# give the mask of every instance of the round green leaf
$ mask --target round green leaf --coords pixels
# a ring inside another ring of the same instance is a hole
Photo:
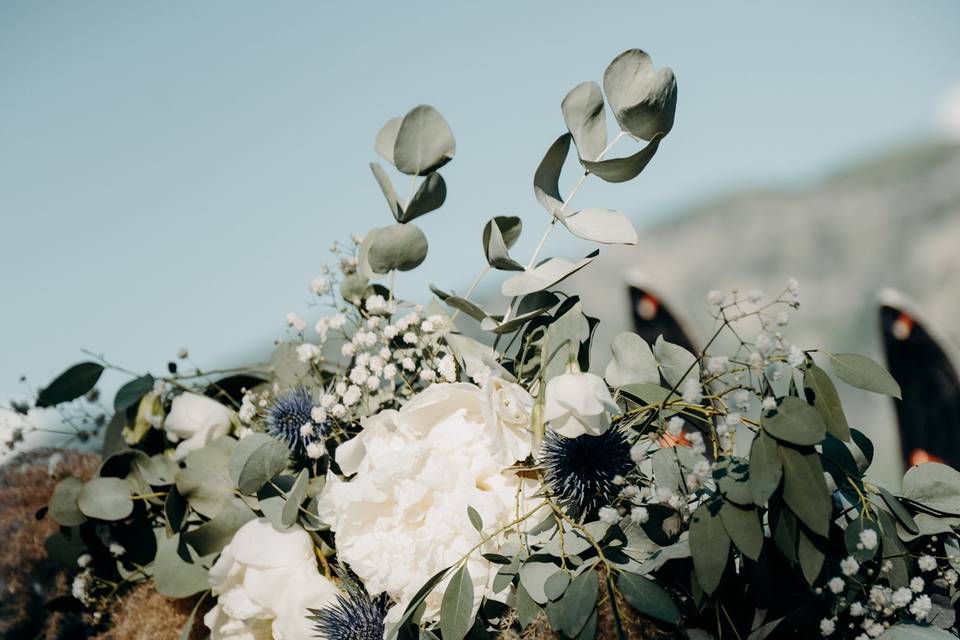
[[[782,441],[802,446],[810,446],[818,444],[825,438],[826,427],[820,414],[816,409],[799,398],[793,396],[789,396],[782,399],[778,407],[774,412],[764,415],[761,421],[763,429],[770,435]]]
[[[49,503],[49,514],[58,525],[70,527],[79,525],[86,521],[86,518],[77,505],[79,495],[84,485],[83,481],[70,475],[57,483]]]
[[[285,444],[263,433],[252,433],[240,440],[230,460],[229,471],[230,476],[241,493],[251,496],[272,478],[286,468],[289,457],[289,451]]]
[[[617,388],[627,385],[640,384],[659,385],[660,375],[656,360],[650,347],[639,335],[631,332],[622,332],[615,337],[611,347],[613,356],[606,368],[604,374],[605,379],[612,387]]]
[[[572,136],[581,159],[592,161],[597,159],[607,146],[606,122],[603,96],[599,87],[594,81],[587,81],[576,86],[566,95],[561,104],[561,108],[565,123]]]
[[[720,518],[726,531],[734,544],[744,555],[753,560],[757,560],[763,545],[763,531],[757,511],[753,508],[742,508],[729,502],[725,502],[720,510]]]
[[[658,134],[666,135],[672,129],[677,101],[677,82],[670,68],[655,70],[649,55],[639,49],[632,49],[622,53],[610,63],[604,74],[603,84],[607,99],[619,124],[624,131],[648,141]]]
[[[153,390],[155,381],[154,376],[147,374],[128,382],[119,388],[114,398],[114,410],[119,413],[138,403],[142,397]]]
[[[427,105],[419,105],[405,115],[397,130],[392,159],[398,170],[409,175],[425,175],[444,165],[452,159],[455,151],[455,142],[453,134],[448,124],[441,114],[434,107]],[[384,135],[385,141],[389,136],[389,130]],[[392,126],[389,121],[385,127]]]
[[[371,270],[377,274],[386,274],[393,270],[408,271],[420,265],[426,257],[428,246],[427,239],[421,230],[413,224],[396,224],[390,226],[377,229],[368,250],[367,257]]]
[[[902,483],[902,495],[906,498],[922,504],[927,507],[942,512],[960,516],[960,472],[944,464],[933,462],[929,462],[909,468],[904,477]]]
[[[130,515],[133,510],[133,504],[130,487],[127,482],[118,478],[104,477],[106,478],[95,478],[83,485],[77,498],[77,505],[80,511],[86,516],[92,518],[111,521],[120,520]]]

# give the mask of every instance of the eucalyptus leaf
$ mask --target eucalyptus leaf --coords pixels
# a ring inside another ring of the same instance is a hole
[[[79,508],[77,502],[84,483],[80,478],[68,476],[57,483],[49,502],[49,513],[55,522],[61,526],[68,527],[77,526],[85,522],[86,518]]]
[[[199,556],[203,557],[218,553],[232,540],[235,533],[243,525],[256,517],[253,511],[239,498],[234,498],[217,516],[210,520],[181,534],[182,541],[194,549]]]
[[[444,291],[430,284],[430,291],[443,301],[447,305],[464,313],[475,320],[482,321],[486,319],[489,315],[481,307],[469,300]]]
[[[535,173],[534,180],[534,189],[537,200],[551,215],[558,216],[563,208],[564,204],[559,191],[559,178],[561,174],[562,168],[568,154],[570,142],[572,137],[570,133],[565,133],[554,141],[544,156]]]
[[[453,134],[448,124],[441,114],[434,107],[427,105],[419,105],[406,114],[401,121],[396,134],[393,151],[393,162],[399,171],[408,175],[428,175],[451,160],[455,151],[455,142]]]
[[[483,247],[488,264],[495,269],[509,271],[523,271],[524,267],[510,257],[509,250],[519,237],[522,226],[520,218],[512,216],[496,216],[486,223],[483,232]]]
[[[548,600],[545,590],[545,582],[557,569],[556,565],[551,562],[540,562],[531,560],[523,563],[519,570],[520,583],[534,601],[540,604],[545,604]]]
[[[230,461],[229,472],[231,478],[242,494],[251,495],[287,466],[289,455],[289,451],[285,444],[262,433],[252,433],[240,440]]]
[[[565,591],[571,582],[569,574],[566,571],[558,570],[547,578],[544,584],[544,592],[549,600],[557,600],[562,597]]]
[[[813,585],[819,576],[825,560],[825,555],[803,530],[798,530],[798,558],[803,575],[808,584]]]
[[[577,637],[595,611],[598,593],[598,578],[594,570],[586,570],[574,579],[566,590],[560,605],[560,627],[564,634],[570,637]]]
[[[112,521],[121,520],[129,516],[133,511],[133,503],[129,484],[122,479],[109,477],[105,478],[100,477],[90,480],[81,488],[77,497],[77,507],[86,517],[102,520]]]
[[[596,175],[606,182],[615,183],[625,182],[633,179],[643,171],[656,154],[663,136],[657,133],[647,145],[633,155],[622,158],[615,158],[593,162],[580,160],[587,171]]]
[[[175,485],[178,492],[195,511],[209,518],[216,517],[232,501],[234,494],[234,487],[224,467],[188,467],[178,471],[175,480]]]
[[[153,390],[155,382],[155,378],[150,374],[146,374],[128,382],[119,388],[114,398],[114,411],[121,412],[138,403],[142,397]]]
[[[746,556],[752,560],[758,560],[763,544],[763,531],[758,513],[754,508],[743,508],[728,502],[724,502],[719,515],[725,529],[735,546]]]
[[[587,240],[607,244],[621,244],[632,245],[638,243],[638,235],[632,223],[622,212],[602,209],[584,209],[562,218],[562,222],[569,231],[578,237]]]
[[[301,469],[292,488],[287,494],[287,498],[282,510],[281,519],[282,524],[287,527],[291,526],[297,521],[300,506],[305,498],[309,479],[309,474],[307,469]]]
[[[43,408],[50,407],[79,398],[94,388],[104,369],[102,365],[92,362],[83,362],[72,366],[63,372],[48,385],[39,391],[36,403],[36,407]]]
[[[181,542],[179,534],[167,538],[162,529],[156,529],[157,553],[153,565],[153,583],[159,593],[167,597],[176,599],[184,598],[209,589],[208,572],[202,565],[184,560],[179,550]]]
[[[386,274],[393,270],[404,271],[409,271],[420,265],[427,255],[428,245],[426,237],[418,227],[412,224],[397,224],[376,229],[367,256],[370,267],[375,274]]]
[[[634,573],[622,572],[619,577],[618,586],[625,600],[638,612],[671,625],[678,625],[680,613],[675,602],[665,589],[655,582],[643,576]]]
[[[700,375],[700,368],[696,356],[680,346],[667,341],[660,335],[656,340],[653,351],[660,367],[660,371],[668,384],[679,387],[687,380],[699,381]]]
[[[801,446],[809,446],[820,444],[825,437],[826,427],[820,414],[817,410],[802,399],[792,396],[787,396],[781,400],[776,410],[764,415],[761,420],[761,426],[766,433],[782,441]]]
[[[803,453],[791,447],[781,446],[779,450],[783,466],[784,482],[783,499],[801,521],[813,532],[822,536],[828,536],[832,504],[819,457],[816,453]]]
[[[534,268],[518,274],[508,279],[503,283],[501,291],[504,296],[511,297],[525,295],[546,289],[551,287],[590,264],[599,253],[594,251],[578,262],[573,263],[561,258],[550,258]]]
[[[933,462],[929,462],[914,466],[907,470],[902,482],[902,493],[903,497],[935,510],[952,515],[960,516],[960,472],[944,464]]]
[[[725,529],[719,516],[712,513],[708,504],[703,504],[694,512],[689,531],[689,541],[691,553],[698,582],[707,594],[713,594],[719,585],[727,565],[730,549],[731,540]]]
[[[639,49],[631,49],[617,56],[606,69],[603,80],[604,91],[615,117],[623,130],[646,140],[650,140],[658,134],[667,135],[673,126],[677,97],[677,85],[672,69],[655,70],[648,54]]]
[[[783,476],[783,468],[779,453],[779,446],[775,439],[760,431],[754,439],[751,448],[749,460],[749,479],[751,492],[755,503],[759,506],[764,506],[779,486]]]
[[[659,385],[660,375],[656,359],[649,345],[637,334],[630,332],[622,332],[615,337],[611,346],[613,356],[605,369],[604,376],[607,382],[614,388],[637,384]]]
[[[376,152],[393,165],[394,163],[394,149],[397,137],[403,117],[394,117],[387,121],[378,133],[375,143],[375,148]]]
[[[577,85],[564,98],[561,104],[561,109],[565,123],[572,136],[581,160],[594,161],[601,155],[607,146],[606,122],[603,96],[599,85],[591,80]]]
[[[828,353],[833,370],[840,379],[851,385],[865,390],[887,395],[900,399],[901,395],[900,386],[887,370],[871,359],[861,355],[849,353],[835,354]]]
[[[391,180],[386,172],[380,164],[374,162],[369,165],[379,185],[395,219],[399,222],[403,222],[404,212],[404,204],[396,192]]]
[[[443,639],[462,640],[473,625],[474,588],[473,583],[466,565],[464,564],[455,573],[445,589],[441,602],[440,619],[440,627]]]
[[[436,172],[428,175],[418,188],[398,220],[398,222],[408,223],[414,219],[439,208],[444,204],[447,192],[445,182],[442,176]]]
[[[815,365],[811,364],[804,374],[804,385],[808,402],[812,402],[823,419],[827,430],[835,437],[842,441],[849,441],[851,436],[850,431],[837,390],[825,371]]]

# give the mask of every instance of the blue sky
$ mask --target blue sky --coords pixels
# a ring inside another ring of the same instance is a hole
[[[47,2],[7,0],[0,4],[0,301],[0,399],[22,395],[16,378],[24,372],[36,386],[81,357],[81,346],[102,352],[133,369],[160,371],[181,345],[206,366],[233,363],[266,350],[290,309],[304,309],[308,283],[327,256],[329,242],[391,221],[368,167],[376,132],[384,121],[422,102],[433,104],[445,114],[457,137],[457,157],[444,172],[450,192],[445,208],[420,220],[431,241],[431,254],[419,271],[401,276],[402,293],[419,294],[428,282],[460,289],[481,264],[479,233],[490,215],[520,214],[528,225],[518,255],[528,254],[546,220],[530,189],[533,170],[546,147],[564,129],[558,104],[567,90],[584,79],[599,79],[608,61],[623,49],[641,47],[678,76],[679,101],[675,128],[648,170],[634,183],[585,187],[583,201],[625,211],[641,224],[713,195],[747,186],[796,184],[883,148],[935,135],[936,102],[960,80],[960,4],[952,0],[922,2],[608,2],[366,3],[216,1],[194,2]],[[573,256],[581,250],[554,239],[548,249]]]

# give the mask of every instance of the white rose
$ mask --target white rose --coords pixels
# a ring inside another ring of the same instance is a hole
[[[547,383],[545,391],[544,419],[554,431],[563,436],[573,438],[584,434],[599,435],[605,432],[609,426],[611,413],[617,411],[617,405],[613,400],[606,384],[601,377],[591,373],[577,372],[568,372],[553,378]]]
[[[337,586],[318,572],[311,538],[298,526],[279,532],[264,518],[247,522],[238,530],[209,572],[211,591],[218,596],[216,604],[204,617],[204,622],[211,631],[211,640],[307,640],[316,637],[306,609],[323,607],[334,602],[338,593]]]
[[[503,417],[491,422],[495,410],[486,409],[485,394],[473,384],[434,384],[407,402],[400,411],[384,411],[363,421],[363,431],[336,450],[336,461],[345,474],[354,476],[347,482],[330,473],[319,502],[319,515],[335,531],[338,556],[359,576],[370,593],[387,592],[396,603],[388,613],[387,622],[397,620],[416,593],[430,577],[471,553],[467,565],[474,584],[475,607],[484,596],[504,598],[492,593],[491,584],[498,568],[479,554],[498,550],[506,538],[500,534],[478,549],[474,549],[481,538],[468,519],[467,506],[475,508],[481,517],[485,531],[496,531],[537,505],[536,483],[507,470],[516,460],[516,453],[502,444],[511,440],[504,438]],[[427,597],[425,620],[437,619],[443,592],[443,582]],[[505,412],[511,420],[520,421],[517,413]]]
[[[230,419],[233,413],[231,409],[208,397],[188,392],[174,398],[170,411],[165,420],[163,427],[171,441],[178,443],[173,459],[181,460],[191,452],[202,448],[217,438],[228,433],[230,429]]]
[[[521,386],[496,377],[488,377],[482,388],[484,402],[481,408],[488,425],[494,426],[493,437],[496,445],[514,462],[526,459],[531,452],[532,437],[531,428],[531,419],[533,400],[529,393]]]

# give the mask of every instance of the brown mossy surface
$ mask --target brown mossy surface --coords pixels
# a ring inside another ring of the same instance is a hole
[[[41,449],[20,454],[0,468],[0,540],[2,544],[0,555],[0,638],[35,638],[42,632],[48,614],[44,606],[47,600],[69,589],[65,568],[48,560],[44,544],[48,536],[57,530],[57,524],[49,517],[37,518],[37,513],[45,507],[56,483],[68,474],[88,479],[97,471],[100,460],[98,455],[66,450],[58,452],[64,457],[51,476],[48,467],[49,459],[57,450]],[[78,631],[71,625],[67,625],[73,634]]]
[[[95,636],[93,640],[137,640],[143,638],[154,640],[176,640],[183,626],[187,621],[198,597],[179,600],[171,600],[158,593],[150,583],[142,582],[127,590],[106,613],[106,621],[110,628]],[[203,615],[213,603],[207,597],[202,604],[195,617],[190,639],[199,640],[206,637],[208,633],[202,622]]]

